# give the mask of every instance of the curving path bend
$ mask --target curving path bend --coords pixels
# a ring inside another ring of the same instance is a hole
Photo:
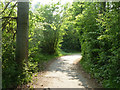
[[[36,77],[36,82],[34,79],[34,84],[32,84],[34,88],[100,88],[100,84],[99,86],[94,79],[90,78],[90,76],[83,71],[83,70],[78,67],[78,64],[80,60],[83,57],[79,54],[73,54],[75,55],[71,55],[63,56],[52,62],[48,67],[48,68],[45,72],[41,73]]]

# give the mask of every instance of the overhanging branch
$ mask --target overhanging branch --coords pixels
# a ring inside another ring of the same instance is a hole
[[[4,12],[7,8],[11,2],[12,1],[8,2],[4,9],[0,14],[4,13]]]

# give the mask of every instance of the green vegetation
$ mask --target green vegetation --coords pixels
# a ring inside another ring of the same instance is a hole
[[[96,78],[105,88],[119,88],[120,86],[120,29],[120,2],[73,2],[71,6],[69,3],[61,6],[60,2],[43,5],[39,3],[36,5],[34,10],[31,10],[31,3],[30,7],[26,5],[26,8],[29,8],[29,18],[23,19],[21,15],[24,12],[20,12],[22,6],[25,2],[20,3],[16,2],[4,2],[6,3],[0,2],[3,9],[0,13],[2,16],[2,84],[3,88],[9,88],[16,87],[22,84],[27,84],[25,83],[31,82],[33,73],[35,73],[44,69],[49,61],[56,57],[64,55],[71,54],[65,52],[82,52],[82,59],[80,63],[86,71],[92,75],[92,77]],[[21,33],[20,32],[20,25],[23,25],[25,31]],[[20,23],[22,19],[25,25]],[[30,21],[28,23],[24,21]],[[25,51],[25,53],[19,53]],[[22,34],[21,38],[20,34]],[[25,14],[28,15],[28,13]],[[29,31],[28,27],[29,25]]]
[[[120,53],[120,44],[119,46],[120,40],[120,23],[119,21],[120,17],[120,13],[119,15],[120,9],[119,10],[120,4],[120,2],[112,3],[107,2],[109,3],[102,2],[104,3],[86,3],[81,7],[85,7],[84,8],[82,12],[76,16],[76,27],[79,32],[80,36],[81,45],[81,49],[83,58],[82,57],[81,65],[90,73],[91,73],[94,78],[98,79],[99,83],[100,81],[104,87],[109,88],[119,88],[120,86],[120,63],[119,59]],[[101,8],[103,9],[98,9]]]
[[[74,19],[75,21],[76,12],[80,12],[75,8],[74,9],[75,5],[74,3],[71,7],[69,4],[65,4],[67,5],[64,7],[68,7],[70,8],[65,8],[66,12],[65,10],[63,14],[63,19],[64,21],[62,23],[61,29],[64,30],[64,33],[62,45],[61,49],[67,52],[71,52],[76,51],[74,52],[79,51],[80,53],[81,49],[79,37],[79,34],[77,30],[75,28],[75,24],[74,26],[75,22]]]

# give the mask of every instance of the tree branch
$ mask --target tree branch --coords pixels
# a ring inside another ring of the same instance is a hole
[[[4,13],[4,12],[7,8],[11,2],[12,1],[8,2],[4,9],[0,14]]]
[[[6,20],[3,25],[2,32],[7,24],[11,19],[12,18],[8,18],[10,19],[10,20]],[[9,17],[10,17],[10,16],[12,12],[12,11],[16,5],[18,3],[16,2],[12,7],[11,11],[8,16]]]
[[[10,19],[8,18],[13,19],[17,19],[17,17],[3,17],[0,19]]]

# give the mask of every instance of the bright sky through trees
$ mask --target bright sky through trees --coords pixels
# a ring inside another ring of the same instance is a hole
[[[64,3],[70,2],[70,3],[74,0],[32,0],[32,4],[33,6],[39,2],[42,4],[47,4],[51,2],[56,2],[61,1],[61,4],[66,4]]]

